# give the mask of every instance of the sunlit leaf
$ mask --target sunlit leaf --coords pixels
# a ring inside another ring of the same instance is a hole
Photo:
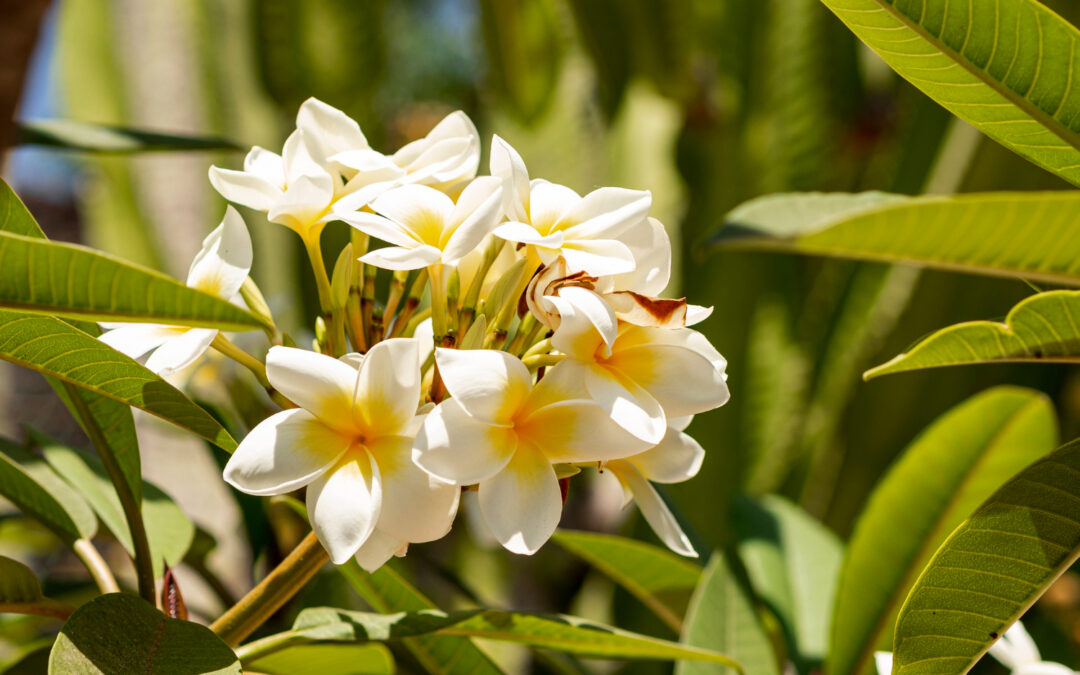
[[[337,644],[328,643],[298,645],[243,664],[249,671],[269,675],[305,675],[312,672],[321,675],[353,675],[360,673],[367,675],[392,675],[395,671],[394,659],[388,648],[380,644]]]
[[[224,139],[160,133],[143,130],[93,124],[73,120],[53,119],[23,120],[17,122],[15,145],[34,145],[96,153],[126,153],[195,150],[240,150],[239,146]]]
[[[1080,184],[1080,118],[1074,113],[1080,105],[1080,52],[1076,48],[1080,33],[1065,20],[1035,0],[996,0],[992,8],[975,0],[952,2],[948,0],[822,0],[849,28],[900,75],[957,116],[1016,153],[1074,183]]]
[[[1073,441],[1033,464],[999,489],[947,538],[918,578],[903,605],[897,621],[894,642],[894,673],[901,675],[959,675],[968,671],[985,650],[1044,593],[1047,587],[1080,556],[1080,444]]]
[[[68,606],[47,598],[43,595],[40,583],[32,571],[20,562],[0,555],[0,613],[16,613],[37,614],[65,618],[73,611]]]
[[[687,616],[685,633],[682,641],[687,644],[719,651],[737,660],[748,672],[757,675],[779,675],[780,671],[772,643],[761,625],[752,594],[738,579],[722,552],[713,553],[695,592]],[[676,675],[723,675],[732,671],[724,666],[708,663],[683,661],[676,666]]]
[[[981,193],[952,196],[907,197],[874,192],[850,194],[836,193],[796,193],[771,195],[750,200],[730,212],[711,241],[720,246],[902,263],[951,270],[1072,285],[1080,285],[1080,192]]]
[[[664,549],[638,541],[612,535],[565,530],[558,530],[552,538],[554,542],[578,556],[609,577],[647,606],[676,632],[680,632],[690,595],[702,576],[701,567]]]
[[[973,321],[956,324],[933,333],[893,359],[866,372],[864,378],[869,379],[882,375],[920,369],[980,363],[1020,361],[1035,362],[1074,361],[1080,353],[1080,291],[1051,291],[1033,295],[1014,306],[1004,321]]]
[[[21,447],[0,439],[0,494],[25,514],[39,521],[69,545],[79,539],[88,539],[94,535],[97,529],[97,520],[89,505],[78,495],[40,458]]]
[[[875,649],[891,651],[893,629],[899,608],[916,578],[945,537],[999,487],[1024,467],[1048,453],[1057,445],[1057,422],[1051,402],[1039,392],[1012,387],[998,387],[973,397],[945,414],[925,430],[907,449],[872,494],[855,527],[840,578],[828,665],[829,672],[852,673],[872,672]]]
[[[778,496],[769,495],[756,500],[741,498],[735,503],[736,525],[739,537],[738,552],[745,566],[755,594],[779,619],[787,636],[793,656],[806,663],[818,663],[825,658],[831,627],[832,609],[843,552],[841,542],[833,533],[797,506]]]
[[[241,674],[240,664],[233,651],[206,627],[195,623],[169,618],[137,596],[121,593],[113,593],[100,596],[79,608],[62,628],[50,655],[49,674],[84,673],[153,673],[163,675],[187,675],[192,673],[223,674]]]
[[[193,432],[229,452],[235,449],[236,443],[216,420],[181,392],[130,358],[110,348],[100,341],[60,320],[51,317],[0,310],[0,358],[144,410],[178,426]]]

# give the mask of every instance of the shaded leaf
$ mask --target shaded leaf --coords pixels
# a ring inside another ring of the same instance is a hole
[[[31,237],[46,238],[44,233],[18,196],[6,181],[0,179],[0,230],[14,234]]]
[[[92,538],[97,529],[97,520],[89,505],[78,495],[72,492],[68,485],[41,459],[21,447],[0,439],[0,494],[25,514],[39,521],[70,546],[75,540]]]
[[[1073,441],[1035,463],[1000,488],[947,538],[918,578],[900,610],[894,640],[894,673],[901,675],[958,675],[967,671],[988,647],[1043,594],[1049,585],[1080,556],[1080,443]]]
[[[518,118],[527,123],[533,122],[546,110],[554,94],[560,68],[562,53],[556,11],[550,0],[482,0],[479,4],[481,30],[489,68],[492,88]]]
[[[49,673],[153,673],[163,675],[185,675],[199,673],[242,673],[236,654],[205,626],[167,617],[136,596],[120,593],[101,595],[79,608],[62,628],[50,654]]]
[[[298,645],[245,663],[245,667],[251,671],[271,675],[306,675],[311,672],[321,675],[354,675],[359,672],[368,675],[392,675],[395,671],[395,664],[391,652],[382,644],[331,644]]]
[[[680,632],[689,597],[701,578],[701,567],[664,549],[634,540],[612,535],[565,530],[558,530],[552,538],[554,542],[583,559],[624,588],[654,612],[676,632]]]
[[[1065,20],[1035,0],[996,0],[992,9],[975,1],[924,0],[920,3],[895,0],[822,0],[851,30],[899,74],[938,103],[1012,151],[1074,183],[1080,185],[1080,117],[1074,113],[1080,105],[1080,52],[1076,48],[1080,33]]]
[[[865,372],[864,379],[870,379],[882,375],[929,368],[980,363],[1021,361],[1034,362],[1075,361],[1080,352],[1080,291],[1049,291],[1029,297],[1012,308],[1004,322],[988,321],[963,322],[940,330],[921,340],[905,352],[885,363]]]
[[[56,119],[22,120],[17,122],[15,145],[34,145],[96,153],[126,153],[195,150],[241,150],[239,146],[224,139],[160,133],[143,130],[94,124],[72,120]]]
[[[40,583],[32,571],[20,562],[0,555],[0,613],[18,613],[50,616],[65,619],[72,613],[73,609],[65,604],[47,598],[43,595]]]
[[[1057,423],[1052,405],[1044,394],[1015,387],[996,387],[971,398],[946,413],[919,435],[873,492],[851,536],[838,590],[828,672],[845,673],[872,672],[874,650],[891,650],[893,628],[900,605],[921,570],[947,535],[995,490],[1024,467],[1051,451],[1057,444]]]
[[[1080,284],[1080,193],[1068,192],[985,193],[950,196],[905,197],[875,192],[857,193],[796,193],[772,195],[747,201],[725,216],[724,225],[710,240],[714,245],[911,264],[950,270],[1072,285]]]
[[[722,553],[718,551],[711,557],[693,597],[686,621],[686,630],[682,641],[687,644],[720,651],[739,661],[748,672],[757,675],[780,675],[773,646],[761,625],[752,594],[738,579]],[[680,662],[676,668],[676,675],[702,675],[731,673],[731,669],[715,664],[696,662]]]

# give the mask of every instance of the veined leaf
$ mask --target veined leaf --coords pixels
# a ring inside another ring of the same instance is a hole
[[[1035,463],[1000,488],[947,538],[918,578],[899,613],[894,640],[894,674],[898,675],[959,675],[967,672],[988,647],[1045,592],[1046,588],[1080,556],[1080,442],[1073,441]]]
[[[152,132],[143,130],[93,124],[71,120],[55,119],[25,120],[17,122],[15,145],[34,145],[96,153],[124,153],[197,150],[241,150],[239,146],[227,140],[218,138],[207,138]]]
[[[131,555],[136,554],[127,520],[119,499],[100,460],[90,455],[56,444],[48,444],[42,450],[47,462],[79,493],[84,497],[103,522]],[[194,524],[166,493],[152,483],[146,482],[142,485],[144,496],[141,510],[149,542],[150,559],[156,579],[163,575],[163,562],[173,567],[182,560],[192,542],[195,532]]]
[[[184,675],[192,673],[241,675],[241,666],[234,652],[206,627],[192,622],[169,618],[137,596],[121,593],[112,593],[100,596],[79,608],[62,628],[50,654],[49,673],[155,673],[163,675]]]
[[[64,604],[47,598],[43,595],[40,583],[32,571],[20,562],[0,555],[0,613],[17,613],[46,615],[66,619],[74,609]]]
[[[0,231],[31,237],[45,238],[44,233],[16,193],[4,180],[0,179]]]
[[[141,409],[200,436],[229,452],[235,450],[236,442],[215,419],[179,391],[135,361],[59,319],[45,316],[0,310],[0,358]]]
[[[353,675],[360,673],[367,675],[393,675],[395,671],[394,659],[389,649],[381,644],[341,644],[328,643],[300,645],[292,647],[244,664],[250,671],[270,675],[299,675],[303,673],[317,673],[321,675]]]
[[[899,74],[945,108],[1011,150],[1074,184],[1080,184],[1080,73],[1080,31],[1035,0],[995,0],[993,7],[971,0],[951,3],[947,0],[822,0],[853,32]]]
[[[89,506],[80,496],[72,492],[68,485],[40,458],[23,448],[0,438],[0,494],[27,515],[39,521],[69,545],[79,539],[90,539],[97,531],[97,520]]]
[[[718,551],[713,554],[695,591],[687,617],[683,643],[720,651],[739,661],[748,672],[757,675],[779,675],[780,672],[773,646],[761,625],[753,596],[745,586],[741,584],[722,553]],[[680,662],[676,668],[676,675],[706,675],[730,673],[729,669],[716,664],[697,662]]]
[[[1048,291],[1025,299],[1012,308],[1004,322],[986,321],[963,322],[940,330],[921,340],[917,344],[885,363],[867,371],[864,375],[866,380],[883,375],[919,369],[978,363],[1023,361],[1034,362],[1075,361],[1080,354],[1080,291]]]
[[[259,320],[248,312],[218,297],[190,287],[162,273],[127,262],[108,254],[75,244],[57,242],[0,231],[0,306],[26,312],[35,312],[94,320],[137,321],[244,331],[261,327]]]
[[[677,633],[681,631],[682,621],[690,595],[701,578],[702,570],[699,566],[664,549],[638,541],[612,535],[564,530],[558,530],[553,537],[553,541],[583,559],[624,588],[654,612]]]
[[[890,651],[894,624],[900,605],[917,576],[946,536],[1007,480],[1029,464],[1050,452],[1058,444],[1056,418],[1050,401],[1042,393],[1014,387],[996,387],[967,400],[938,419],[911,444],[875,490],[856,525],[841,574],[827,672],[854,674],[872,672],[875,649]]]
[[[843,552],[841,542],[833,533],[794,504],[780,497],[769,495],[756,500],[741,497],[735,504],[736,522],[739,538],[738,550],[756,595],[779,619],[786,633],[792,658],[810,665],[819,663],[825,658],[831,626],[832,609]]]
[[[735,661],[717,652],[678,644],[563,615],[539,615],[493,610],[467,610],[446,613],[435,609],[385,615],[328,608],[310,608],[302,611],[295,621],[292,630],[255,641],[240,648],[237,652],[245,662],[295,644],[323,641],[381,641],[431,634],[454,635],[506,641],[564,652],[589,658],[624,659],[702,660],[727,665],[741,673],[742,669]]]
[[[905,197],[878,192],[854,193],[792,193],[759,197],[741,205],[726,215],[724,225],[710,240],[714,245],[900,263],[997,276],[1016,277],[1068,285],[1080,285],[1080,192],[985,193],[950,196]]]

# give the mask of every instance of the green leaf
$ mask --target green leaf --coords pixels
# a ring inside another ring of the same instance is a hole
[[[319,641],[382,641],[430,634],[453,635],[506,641],[573,654],[589,658],[624,659],[700,660],[723,664],[742,672],[738,664],[724,655],[708,650],[682,645],[563,615],[539,615],[493,610],[466,610],[448,613],[437,610],[425,610],[392,614],[377,614],[328,608],[310,608],[302,611],[295,621],[292,630],[249,643],[237,651],[246,662],[290,645]]]
[[[940,330],[921,340],[905,352],[863,374],[865,379],[906,371],[948,366],[995,362],[1075,362],[1080,354],[1080,291],[1049,291],[1026,298],[1011,309],[1004,322],[986,321],[963,322]]]
[[[0,231],[31,237],[46,238],[44,233],[16,193],[4,180],[0,179]]]
[[[1080,442],[1073,441],[1035,463],[1000,488],[947,538],[918,578],[901,609],[894,638],[894,673],[901,675],[960,675],[969,669],[997,637],[1019,618],[1080,555]]]
[[[748,672],[757,675],[779,675],[780,672],[773,646],[761,625],[753,597],[748,588],[739,581],[722,552],[716,551],[711,558],[692,599],[686,622],[686,630],[682,641],[687,644],[720,651],[739,661]],[[730,673],[729,669],[719,665],[699,662],[680,662],[676,668],[676,675],[705,675]]]
[[[791,502],[770,494],[757,500],[744,497],[737,500],[735,505],[736,527],[739,536],[738,551],[757,597],[776,615],[784,629],[792,656],[810,664],[818,663],[825,658],[831,627],[832,609],[843,552],[842,545],[836,535]]]
[[[120,501],[100,460],[88,454],[57,444],[47,444],[42,451],[46,460],[68,483],[84,497],[103,522],[131,555],[136,554],[128,524]],[[155,578],[160,578],[163,573],[163,562],[173,567],[183,559],[194,538],[195,526],[169,496],[152,483],[145,482],[141,485],[144,495],[141,509],[149,542],[150,556]]]
[[[682,629],[682,617],[685,613],[690,595],[701,578],[701,567],[664,549],[638,541],[612,535],[566,530],[558,530],[552,538],[554,542],[583,559],[627,590],[650,609],[677,633]]]
[[[555,92],[562,56],[562,47],[556,10],[550,0],[483,0],[479,3],[480,13],[480,25],[489,68],[489,84],[516,116],[527,124],[534,122],[547,109]]]
[[[32,571],[20,562],[0,555],[0,613],[11,613],[34,614],[67,618],[73,610],[65,604],[47,598],[43,595],[40,583]]]
[[[39,521],[69,545],[79,539],[90,539],[97,531],[97,520],[88,504],[79,496],[71,491],[68,485],[41,459],[21,447],[0,438],[0,494],[25,514]]]
[[[62,628],[50,655],[49,674],[90,673],[154,673],[160,675],[173,675],[242,673],[236,654],[205,626],[167,617],[136,596],[120,593],[101,595],[79,608]]]
[[[197,150],[241,150],[239,146],[224,139],[167,134],[121,127],[100,125],[64,119],[44,120],[25,120],[17,122],[15,145],[34,145],[96,153],[124,153]]]
[[[229,452],[235,450],[236,442],[216,420],[182,393],[141,365],[89,335],[56,318],[0,310],[0,358],[141,409],[200,436]]]
[[[336,644],[328,643],[299,645],[245,663],[245,667],[251,671],[271,675],[306,675],[310,673],[321,675],[354,675],[359,672],[368,675],[392,675],[395,671],[395,662],[388,648],[380,644]]]
[[[1076,49],[1080,33],[1062,18],[1035,0],[996,0],[992,9],[975,1],[919,0],[822,0],[860,39],[880,55],[898,74],[957,116],[1016,153],[1071,182],[1080,184],[1080,83],[1080,50]]]
[[[981,193],[952,196],[905,197],[875,192],[857,193],[793,193],[764,196],[744,203],[725,216],[724,225],[710,240],[714,245],[919,265],[957,271],[1071,285],[1080,283],[1080,192]]]
[[[164,274],[77,244],[56,242],[0,231],[0,306],[26,312],[34,312],[93,320],[138,321],[242,331],[261,327],[260,321],[247,311],[211,294],[190,287]]]
[[[1049,453],[1058,444],[1056,415],[1048,398],[1039,392],[1015,387],[996,387],[973,397],[946,413],[919,435],[870,496],[851,537],[837,595],[828,671],[838,673],[872,672],[875,649],[891,651],[892,633],[899,607],[915,579],[947,535],[998,488],[1025,466]]]

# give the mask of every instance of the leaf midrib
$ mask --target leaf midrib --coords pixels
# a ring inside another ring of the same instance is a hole
[[[938,37],[931,34],[920,24],[912,21],[911,18],[901,12],[892,4],[883,0],[870,0],[873,2],[958,64],[979,80],[1020,109],[1071,147],[1080,152],[1080,135],[1063,125],[1055,118],[1039,108],[1025,98],[995,79],[985,70],[976,66],[965,57],[946,44]],[[1047,8],[1046,11],[1052,18],[1064,22],[1059,16]],[[1038,10],[1035,10],[1035,22],[1039,22]]]
[[[865,643],[855,663],[854,673],[862,673],[875,650],[877,641],[884,629],[884,625],[893,612],[894,607],[898,613],[900,608],[895,603],[902,589],[907,588],[909,580],[914,585],[914,577],[919,570],[915,570],[915,564],[922,559],[937,535],[941,531],[943,519],[939,517],[934,523],[927,536],[923,537],[915,555],[911,559],[900,581],[890,594],[886,606],[889,610],[878,615],[870,635],[871,639]],[[994,433],[986,447],[953,491],[941,513],[948,513],[955,507],[959,496],[1007,431],[1026,415],[1032,406],[1038,406],[1042,399],[1036,397],[1016,410],[1000,428]]]

